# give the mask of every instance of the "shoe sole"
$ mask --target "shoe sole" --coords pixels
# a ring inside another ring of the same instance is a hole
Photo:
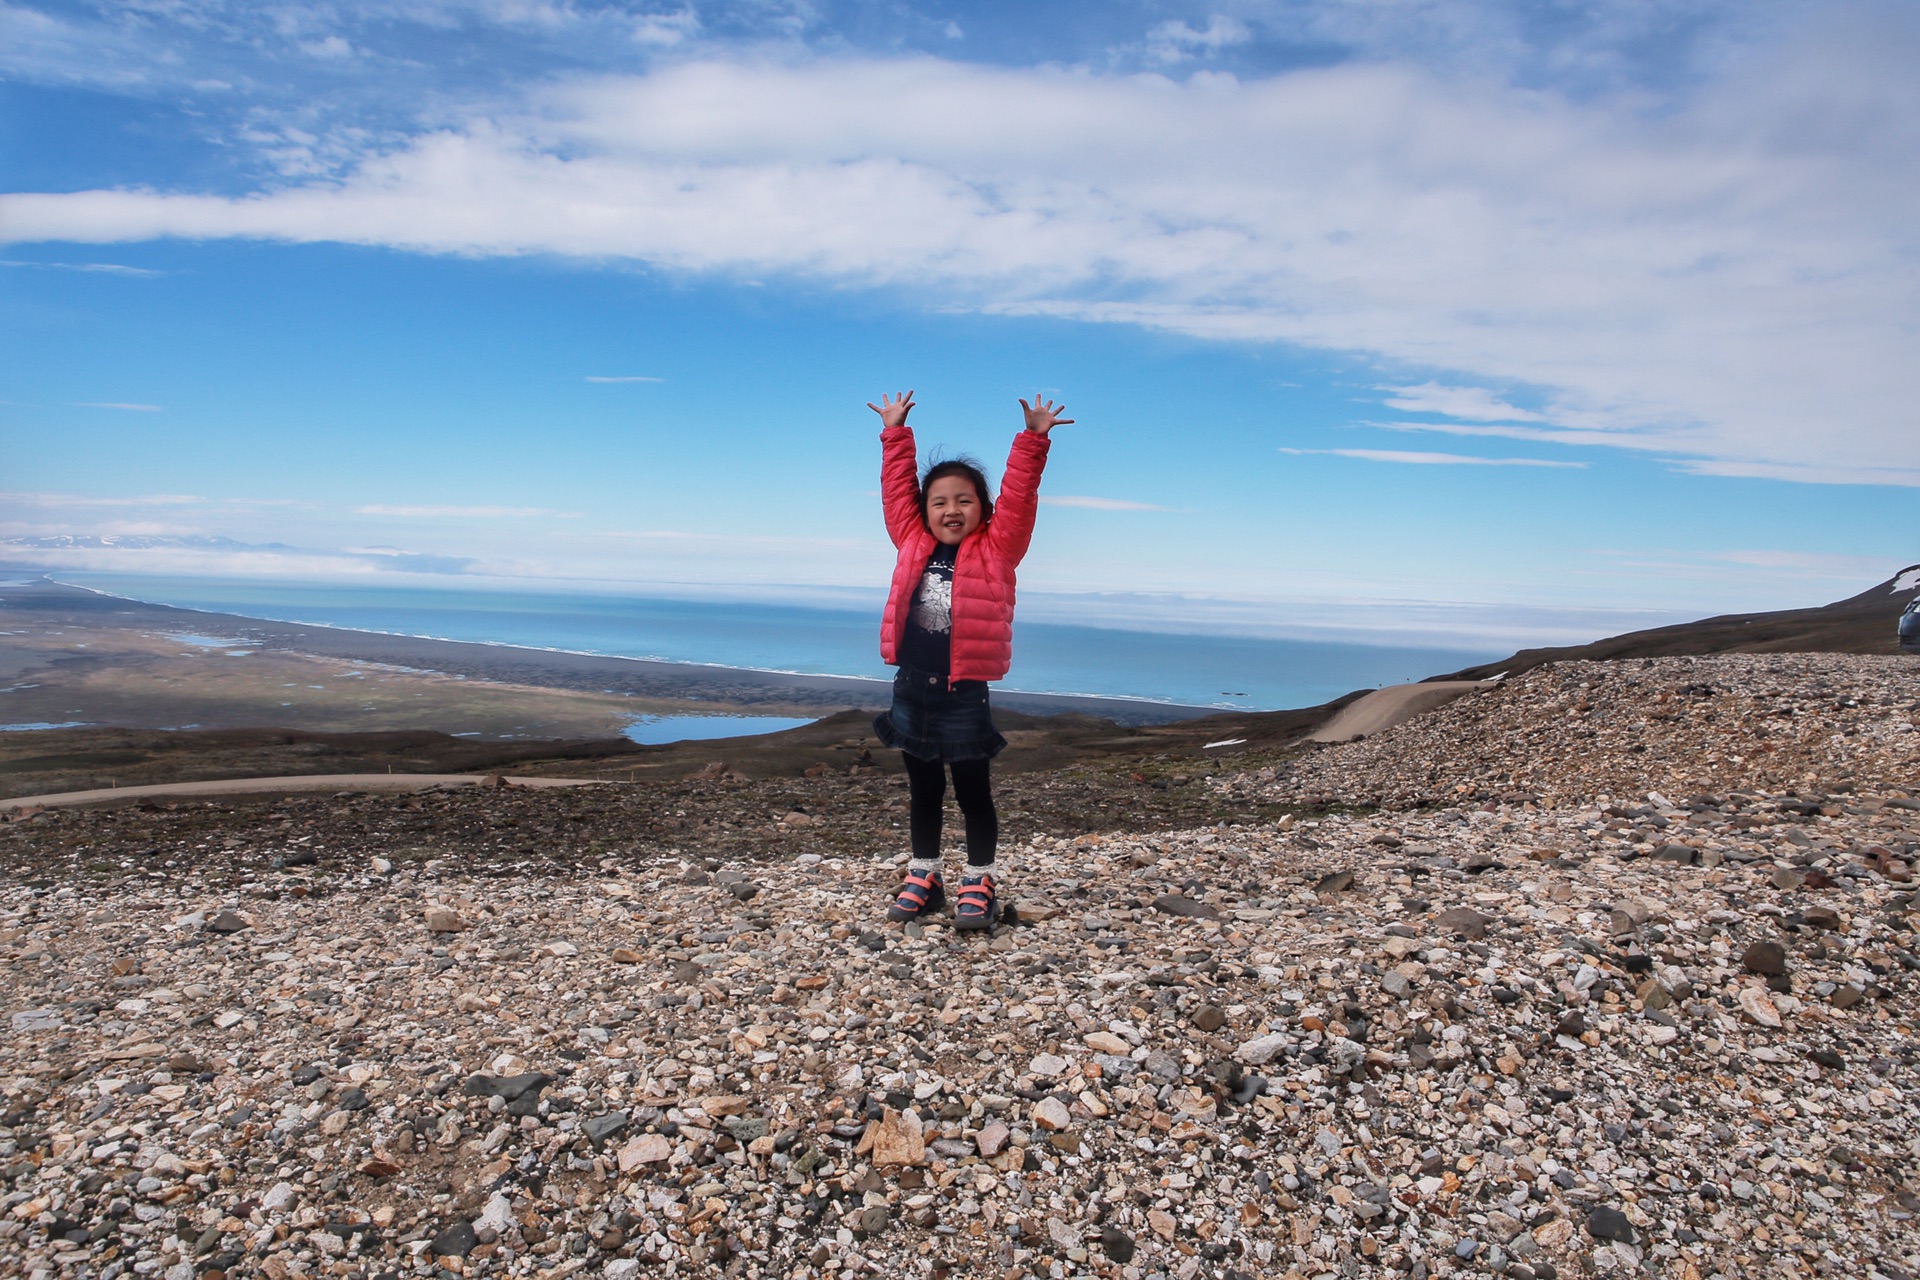
[[[986,931],[991,929],[996,922],[998,913],[996,904],[996,909],[979,918],[971,917],[956,917],[954,928],[960,931]]]

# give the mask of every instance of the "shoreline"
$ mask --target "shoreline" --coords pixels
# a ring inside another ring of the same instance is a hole
[[[173,627],[234,637],[265,651],[371,663],[497,683],[690,702],[714,707],[717,715],[776,706],[816,709],[825,715],[852,707],[882,709],[890,698],[890,681],[876,678],[813,674],[622,656],[485,641],[466,641],[270,619],[148,602],[44,576],[6,589],[0,600],[0,618],[10,614],[71,615],[94,626]],[[1219,714],[1226,710],[1143,699],[994,690],[995,705],[1033,715],[1087,715],[1126,725],[1165,724]]]

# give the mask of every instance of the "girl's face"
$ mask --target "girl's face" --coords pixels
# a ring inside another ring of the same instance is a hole
[[[926,516],[929,529],[941,544],[958,545],[981,524],[982,509],[977,492],[970,480],[963,476],[950,475],[937,478],[928,488],[926,496]]]

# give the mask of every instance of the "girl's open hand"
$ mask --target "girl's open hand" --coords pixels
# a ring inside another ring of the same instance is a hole
[[[1024,398],[1020,400],[1024,413],[1026,429],[1045,436],[1056,425],[1071,425],[1075,420],[1059,416],[1064,410],[1064,404],[1052,404],[1037,394],[1031,407]]]
[[[910,390],[891,398],[883,393],[882,402],[879,406],[868,401],[867,407],[875,411],[882,419],[884,427],[890,428],[904,425],[909,412],[913,406],[914,391]]]

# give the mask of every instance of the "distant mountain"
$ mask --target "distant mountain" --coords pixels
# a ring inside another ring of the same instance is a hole
[[[1920,594],[1920,565],[1914,565],[1856,596],[1819,607],[1750,614],[1728,615],[1624,634],[1585,645],[1522,650],[1510,658],[1430,678],[1436,680],[1486,679],[1504,672],[1511,675],[1553,662],[1588,659],[1610,659],[1726,653],[1813,652],[1868,654],[1898,654],[1897,619],[1907,604]]]

